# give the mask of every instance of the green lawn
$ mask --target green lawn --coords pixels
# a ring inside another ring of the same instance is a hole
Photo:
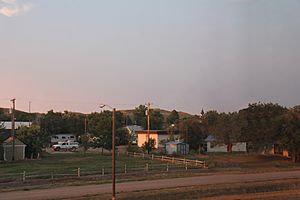
[[[98,173],[100,176],[103,167],[106,174],[111,172],[111,156],[107,155],[103,155],[91,153],[86,153],[85,155],[81,152],[71,152],[59,153],[61,152],[51,154],[47,153],[43,153],[41,160],[28,160],[13,162],[4,162],[0,163],[0,178],[2,174],[3,175],[18,173],[23,173],[24,170],[28,174],[44,174],[42,173],[49,174],[53,173],[56,174],[76,174],[77,168],[80,168],[82,175],[90,173]],[[116,173],[121,173],[125,171],[125,164],[128,173],[136,170],[143,171],[147,162],[150,169],[159,169],[163,170],[167,164],[158,161],[147,159],[129,157],[125,155],[116,156]]]

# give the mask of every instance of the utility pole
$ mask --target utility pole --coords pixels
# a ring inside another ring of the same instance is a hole
[[[32,124],[31,119],[31,102],[29,100],[29,118],[30,116],[29,122],[29,126],[31,126],[31,122]]]
[[[87,118],[85,114],[85,123],[84,132],[86,136],[87,133]]]
[[[147,140],[148,148],[147,151],[149,155],[150,152],[150,148],[149,144],[150,138],[150,103],[148,103],[147,106],[147,119],[148,123],[147,136]]]
[[[13,104],[11,120],[12,120],[12,124],[11,131],[13,141],[12,142],[12,161],[16,160],[15,159],[15,101],[16,99],[15,98],[11,100]]]
[[[115,190],[115,114],[116,110],[117,109],[113,108],[112,123],[112,200],[115,200],[115,193],[116,195]]]

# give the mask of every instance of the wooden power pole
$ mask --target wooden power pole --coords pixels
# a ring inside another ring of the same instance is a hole
[[[12,161],[16,160],[15,159],[15,101],[16,99],[15,98],[11,100],[13,104],[11,119],[12,123],[11,128],[12,140],[13,138],[12,145]]]
[[[147,151],[149,155],[150,152],[150,148],[149,144],[150,138],[150,103],[148,103],[147,106],[147,120],[148,124],[147,135],[147,140],[148,148]]]

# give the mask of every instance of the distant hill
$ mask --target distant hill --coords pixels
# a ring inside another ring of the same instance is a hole
[[[15,117],[17,121],[32,121],[36,119],[38,119],[36,118],[42,114],[36,113],[30,113],[18,110],[15,110]],[[0,121],[11,121],[11,112],[9,108],[0,108]]]
[[[129,118],[133,118],[134,109],[130,109],[126,110],[118,110],[125,115],[131,117]],[[165,120],[171,113],[172,112],[167,110],[161,109],[153,109],[156,110],[160,111],[160,113],[164,116]],[[178,110],[179,117],[180,119],[184,118],[188,118],[192,116],[194,116],[190,114],[185,112],[179,111]]]

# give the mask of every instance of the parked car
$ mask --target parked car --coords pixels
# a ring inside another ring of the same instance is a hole
[[[78,142],[68,141],[66,142],[57,142],[59,143],[52,146],[52,147],[54,151],[58,151],[63,150],[67,151],[68,150],[74,151],[79,148],[79,144]]]

